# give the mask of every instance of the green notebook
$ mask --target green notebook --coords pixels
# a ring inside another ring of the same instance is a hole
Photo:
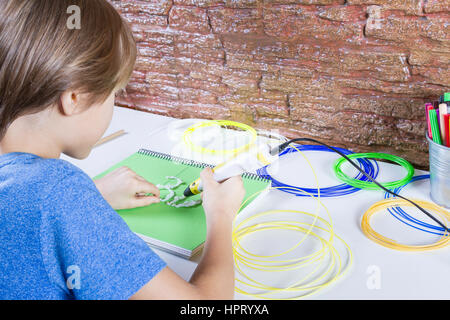
[[[206,236],[206,222],[202,205],[188,208],[175,208],[163,202],[144,207],[117,211],[131,229],[150,245],[183,257],[189,258],[196,254],[203,246]],[[167,176],[176,176],[186,183],[173,190],[180,196],[188,184],[197,179],[204,167],[214,167],[208,164],[172,156],[167,154],[142,149],[93,178],[97,179],[122,166],[127,166],[139,175],[156,185],[163,185],[174,181],[167,180]],[[255,193],[264,189],[270,185],[269,181],[254,174],[246,173],[242,175],[247,198]],[[197,200],[201,199],[199,194],[188,199]],[[165,196],[162,189],[161,198]]]

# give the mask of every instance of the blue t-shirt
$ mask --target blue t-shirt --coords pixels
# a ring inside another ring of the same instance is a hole
[[[97,189],[93,181],[83,171],[66,161],[58,159],[45,159],[29,153],[11,153],[0,156],[0,299],[128,299],[141,288],[166,266],[165,262],[148,247],[145,242],[133,233],[122,219],[104,199]]]

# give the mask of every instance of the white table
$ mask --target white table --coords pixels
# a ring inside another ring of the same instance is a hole
[[[360,221],[363,214],[373,203],[383,199],[384,193],[380,191],[361,191],[351,195],[335,198],[322,198],[323,202],[329,210],[333,221],[336,234],[342,237],[352,249],[354,260],[352,267],[346,275],[328,288],[310,297],[310,299],[450,299],[450,247],[428,252],[402,252],[386,248],[371,241],[361,232]],[[105,135],[124,129],[127,134],[94,149],[88,158],[82,161],[63,156],[62,158],[71,162],[93,177],[141,148],[146,148],[161,152],[173,153],[178,142],[169,137],[173,125],[181,122],[175,119],[124,108],[116,107],[111,125]],[[313,213],[316,202],[310,198],[296,197],[273,189],[263,197],[255,200],[243,213],[247,216],[255,213],[272,209],[289,208]],[[438,237],[415,230],[400,223],[389,215],[380,213],[373,220],[373,228],[387,236],[394,237],[402,243],[413,244],[433,243]],[[315,187],[313,175],[305,160],[299,154],[291,154],[282,159],[283,164],[275,175],[279,179],[288,183],[310,187]],[[338,155],[320,152],[307,152],[307,157],[312,162],[317,173],[320,185],[324,187],[338,184],[331,168]],[[155,250],[179,276],[188,280],[197,266],[198,258],[190,261],[159,250]],[[425,180],[407,186],[401,194],[429,201],[429,181]],[[380,163],[381,172],[378,181],[396,180],[402,177],[404,171],[396,165]],[[374,277],[379,277],[378,285],[374,287],[370,284]],[[418,213],[414,215],[425,221],[430,221]],[[236,299],[246,299],[249,297],[237,294]],[[269,279],[276,280],[276,274],[268,274]],[[427,173],[418,170],[415,175]],[[261,243],[261,249],[266,245]],[[269,243],[274,243],[272,238]]]

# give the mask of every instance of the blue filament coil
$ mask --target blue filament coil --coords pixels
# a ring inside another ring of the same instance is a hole
[[[398,207],[394,207],[392,208],[388,208],[389,213],[394,217],[403,223],[418,230],[437,235],[444,235],[444,231],[445,231],[442,227],[426,223],[407,214],[402,208]],[[415,176],[411,179],[409,183],[405,184],[405,185],[392,190],[395,193],[399,194],[402,189],[407,185],[416,181],[424,180],[430,178],[430,175],[421,175],[419,176]],[[392,195],[386,191],[385,195],[385,199],[391,198]]]
[[[301,189],[317,198],[319,190],[315,188],[309,188],[294,186],[282,183],[274,178],[268,173],[267,169],[268,165],[257,170],[257,174],[262,177],[272,181],[272,187],[276,188],[284,192],[304,197],[305,193],[294,189]],[[332,187],[320,188],[320,197],[337,197],[351,194],[361,190],[347,184],[340,184]],[[297,152],[297,148],[300,151],[321,151],[335,153],[330,149],[321,145],[295,145],[295,147],[290,147],[286,149],[279,155],[280,157],[286,154]],[[362,158],[357,160],[359,162],[360,166],[368,175],[374,179],[376,179],[379,173],[379,167],[377,162]],[[369,179],[361,173],[359,172],[355,179],[363,181],[369,181]],[[346,155],[352,154],[353,152],[346,149],[333,147]]]

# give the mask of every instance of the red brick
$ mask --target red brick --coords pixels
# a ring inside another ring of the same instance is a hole
[[[439,17],[428,17],[426,22],[422,23],[421,35],[433,40],[442,42],[448,50],[450,47],[450,26],[449,21],[450,19],[450,15]]]
[[[145,81],[151,85],[159,84],[170,85],[176,87],[177,85],[177,75],[172,74],[168,74],[156,72],[147,72],[145,76]]]
[[[131,79],[132,79],[139,82],[144,82],[146,77],[146,72],[144,72],[137,70],[133,70],[131,77]]]
[[[217,96],[227,94],[228,90],[227,86],[222,83],[218,83],[200,80],[187,76],[179,74],[177,76],[178,86],[181,88],[192,88],[207,91],[213,93]]]
[[[264,0],[238,0],[240,1],[232,0],[223,0],[225,1],[225,5],[226,7],[237,8],[251,8],[256,7],[263,4]]]
[[[336,81],[344,94],[362,94],[362,93],[375,95],[387,94],[395,96],[415,98],[432,97],[437,97],[441,95],[443,91],[441,86],[430,85],[425,82],[401,83],[394,83],[371,79],[370,81],[363,79],[340,79]]]
[[[247,124],[252,126],[256,126],[256,118],[255,111],[248,104],[237,102],[233,100],[233,96],[230,100],[230,96],[219,97],[219,103],[224,106],[229,110],[230,114],[230,119],[236,121]]]
[[[423,111],[423,107],[425,103],[425,100],[417,100],[406,97],[402,98],[394,98],[379,96],[345,96],[339,99],[333,99],[332,103],[334,103],[333,107],[337,110],[358,112],[363,113],[373,113],[382,116],[407,119],[422,119],[424,115]]]
[[[305,94],[300,92],[301,93],[295,93],[289,94],[289,103],[292,109],[292,110],[299,107],[304,106],[308,106],[313,108],[317,110],[327,111],[331,111],[340,110],[341,106],[340,101],[340,97],[333,96],[333,94],[327,94],[323,96],[317,96]]]
[[[286,39],[292,39],[303,38],[319,40],[335,41],[358,42],[361,40],[362,32],[362,23],[342,23],[329,21],[318,18],[315,11],[305,6],[287,6],[285,7],[273,7],[265,9],[264,20],[264,32],[270,36]]]
[[[357,51],[341,49],[340,50],[322,58],[318,70],[325,73],[338,76],[360,76],[364,75],[370,78],[389,81],[400,82],[404,82],[410,80],[410,72],[408,66],[406,54],[368,51]]]
[[[206,35],[194,34],[181,32],[174,35],[175,46],[177,55],[191,58],[198,61],[219,61],[224,60],[225,52],[219,39],[215,35],[211,34]]]
[[[189,88],[184,87],[184,88],[179,89],[179,97],[181,101],[186,102],[198,103],[211,104],[216,104],[217,102],[217,97],[211,92],[199,89]]]
[[[290,93],[301,92],[306,95],[321,96],[326,93],[330,93],[335,92],[337,88],[333,80],[321,78],[317,79],[303,78],[292,76],[285,75],[280,77],[275,74],[264,74],[260,86],[262,89],[271,90],[275,90]]]
[[[214,104],[190,103],[186,103],[182,102],[177,110],[177,116],[184,118],[194,118],[217,119],[226,119],[230,117],[230,111],[225,107],[220,105]]]
[[[223,45],[226,51],[231,53],[248,54],[256,59],[263,60],[277,61],[272,58],[295,58],[297,51],[297,44],[282,41],[263,35],[255,35],[241,35],[237,37],[236,35],[225,35],[222,37],[223,41]]]
[[[333,46],[327,47],[329,46],[314,45],[305,43],[301,43],[297,45],[297,59],[310,60],[320,63],[323,62],[328,62],[336,56],[337,56],[337,48]]]
[[[379,21],[379,27],[374,27],[366,28],[366,35],[370,37],[402,43],[409,43],[418,47],[423,47],[427,38],[430,41],[439,41],[449,43],[450,41],[450,26],[448,23],[448,19],[437,17],[429,17],[425,20],[420,18],[405,18],[401,16],[393,14]]]
[[[179,99],[180,89],[176,87],[164,85],[151,85],[147,91],[148,94],[152,96],[157,96],[163,98],[173,99],[174,100]]]
[[[161,58],[165,56],[173,56],[174,52],[174,48],[173,47],[161,44],[157,44],[145,42],[141,42],[137,43],[138,54],[143,57],[156,57]]]
[[[261,97],[248,97],[245,99],[240,98],[239,96],[233,95],[227,95],[229,96],[224,96],[219,99],[219,103],[229,106],[232,111],[243,112],[248,112],[251,110],[252,117],[264,117],[271,116],[275,118],[287,118],[289,114],[289,109],[287,105],[287,101],[285,100],[269,99]]]
[[[262,89],[260,92],[261,92],[261,97],[272,100],[287,101],[288,99],[287,95],[281,91],[269,90]]]
[[[424,77],[426,82],[428,83],[445,86],[446,87],[450,87],[450,68],[421,67],[417,66],[413,66],[415,67],[412,67],[412,72],[414,75],[418,75]]]
[[[235,80],[242,79],[255,80],[256,81],[261,78],[261,73],[247,70],[232,69],[232,68],[225,67],[223,70],[222,75],[223,78],[228,78],[226,79],[232,78],[237,79]]]
[[[289,119],[284,119],[269,117],[258,117],[257,122],[257,128],[260,129],[284,135],[287,137],[288,136],[286,132],[289,131],[296,131],[294,132],[298,133],[298,130],[292,129],[296,127],[295,126]],[[299,135],[298,134],[294,137],[299,137]]]
[[[169,20],[169,24],[171,28],[190,32],[205,33],[209,33],[210,31],[207,14],[206,10],[201,8],[191,7],[185,7],[173,6],[170,11]]]
[[[223,6],[233,8],[252,8],[262,4],[264,0],[238,0],[240,1],[232,0],[174,0],[174,4],[177,5],[193,6],[202,7],[210,7]]]
[[[210,34],[196,34],[185,32],[178,32],[174,35],[174,39],[176,43],[184,43],[193,45],[199,48],[218,49],[223,49],[220,39],[216,35]]]
[[[254,103],[250,105],[254,108],[258,117],[271,116],[276,116],[277,119],[284,118],[288,118],[289,114],[289,109],[285,104],[281,102],[279,103],[274,103],[271,101],[266,101],[268,102]]]
[[[174,57],[166,57],[160,58],[150,57],[138,56],[135,66],[135,69],[142,72],[150,71],[170,74],[173,73],[178,73],[177,67],[175,61]]]
[[[126,88],[128,92],[133,93],[139,93],[144,94],[148,93],[148,88],[149,90],[150,86],[148,83],[139,81],[130,80]]]
[[[330,122],[330,117],[336,117],[335,113],[331,114],[329,112],[311,108],[311,106],[307,104],[299,106],[292,107],[290,112],[292,120],[298,120],[308,124],[321,127],[331,127],[332,125],[331,120]]]
[[[163,74],[155,72],[148,72],[145,79],[145,87],[135,88],[135,91],[141,94],[147,94],[151,96],[156,96],[170,99],[174,100],[178,99],[178,93],[179,89],[177,87],[177,79],[176,75],[170,74]]]
[[[268,55],[265,59],[263,55],[258,55],[250,53],[234,53],[227,51],[227,55],[226,62],[228,67],[237,69],[267,72],[272,73],[279,73],[282,75],[291,75],[299,77],[305,77],[309,78],[312,76],[311,69],[311,63],[309,65],[304,65],[304,61],[300,58],[290,59],[283,59]]]
[[[116,99],[116,105],[126,106],[138,110],[169,116],[176,116],[176,109],[179,104],[179,102],[159,97],[147,96],[139,96],[128,94],[127,97],[121,96]]]
[[[234,92],[238,93],[244,91],[258,91],[258,84],[261,77],[260,73],[248,71],[240,70],[226,69],[223,74],[222,78],[222,82],[228,86],[233,89]]]
[[[286,76],[289,77],[293,76],[294,77],[299,78],[297,77],[304,78],[310,78],[314,77],[317,73],[315,72],[318,70],[311,70],[311,68],[307,66],[303,66],[284,64],[287,61],[282,61],[278,63],[280,64],[272,65],[272,64],[268,66],[268,72],[277,73],[282,77]]]
[[[269,101],[270,104],[277,104],[279,101],[272,99],[265,99],[260,95],[258,91],[241,91],[237,92],[230,90],[227,95],[222,96],[218,98],[220,104],[224,103],[225,104],[235,104],[233,103],[244,105],[249,105],[262,103],[266,103]]]
[[[210,60],[211,58],[215,61],[219,60],[223,60],[225,56],[225,52],[221,49],[207,48],[202,48],[197,46],[193,44],[185,43],[177,43],[176,45],[177,55],[193,58],[198,60],[203,59]]]
[[[172,0],[144,0],[146,1],[140,0],[109,0],[118,10],[119,12],[124,13],[128,13],[138,15],[143,12],[148,14],[159,15],[167,15],[170,9],[172,4]]]
[[[450,0],[426,0],[425,3],[424,11],[427,13],[447,12],[447,14],[450,10]]]
[[[143,92],[145,92],[152,96],[157,96],[175,100],[178,99],[179,88],[178,90],[177,86],[177,79],[176,75],[168,74],[169,75],[153,72],[149,72],[146,76],[146,83],[148,84],[148,88]]]
[[[213,74],[209,74],[208,72],[204,72],[196,70],[192,70],[189,74],[189,78],[190,76],[192,79],[205,81],[215,83],[220,83],[222,79],[220,76],[217,76]]]
[[[366,10],[361,6],[337,6],[335,7],[330,7],[320,8],[318,14],[321,18],[334,21],[346,22],[355,21],[360,21],[365,20],[366,16]]]
[[[272,4],[291,4],[320,5],[330,5],[334,4],[338,5],[346,3],[345,2],[345,0],[273,0]]]
[[[353,5],[380,5],[383,9],[392,10],[402,10],[409,14],[422,15],[422,6],[423,0],[348,0],[346,4]]]
[[[214,33],[225,34],[241,34],[262,33],[263,29],[262,18],[258,9],[243,9],[221,8],[216,9],[210,9],[208,12],[212,27]]]
[[[153,15],[146,13],[139,13],[138,15],[131,13],[124,13],[126,14],[122,14],[122,16],[128,23],[133,24],[139,24],[143,25],[148,26],[167,27],[168,25],[167,17],[165,16]]]
[[[423,135],[423,134],[426,130],[426,121],[423,121],[423,119],[419,120],[415,120],[399,119],[396,124],[396,128],[401,132],[406,134],[410,134],[418,136]]]
[[[255,71],[268,71],[268,65],[266,62],[262,62],[254,61],[250,55],[242,54],[227,54],[226,61],[227,66],[231,68],[241,69]]]
[[[337,125],[347,128],[348,133],[342,136],[343,139],[354,143],[368,145],[384,145],[388,144],[392,137],[384,133],[395,131],[395,118],[375,116],[375,114],[365,113],[341,112],[336,114],[332,121]]]
[[[174,5],[192,6],[201,7],[208,7],[212,6],[223,5],[224,4],[224,0],[172,0],[174,1]]]
[[[168,46],[174,46],[174,37],[172,33],[166,30],[159,28],[154,28],[153,26],[137,25],[132,25],[131,28],[133,32],[133,36],[137,42],[144,42],[158,44],[162,44]]]
[[[419,66],[441,66],[450,65],[450,52],[432,52],[428,50],[424,50],[416,49],[417,50],[412,50],[410,55],[408,61],[410,65]]]
[[[335,128],[317,126],[313,124],[303,121],[292,121],[286,125],[283,125],[283,123],[277,122],[270,127],[274,127],[280,130],[280,133],[285,135],[286,137],[293,138],[303,137],[308,138],[314,138],[326,143],[327,141],[331,145],[336,145],[336,143],[331,140],[337,136]],[[265,125],[263,121],[263,126]]]

